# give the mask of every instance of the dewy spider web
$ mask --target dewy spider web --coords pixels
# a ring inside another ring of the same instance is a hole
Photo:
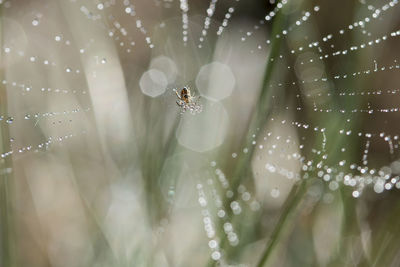
[[[74,155],[99,154],[110,172],[128,172],[127,163],[116,154],[127,154],[128,160],[142,165],[141,156],[149,159],[154,157],[140,141],[158,124],[164,125],[163,133],[155,137],[160,147],[177,141],[182,148],[201,153],[223,148],[223,160],[215,159],[206,168],[207,178],[199,178],[193,188],[198,195],[212,259],[226,264],[222,240],[234,248],[240,241],[240,231],[229,218],[261,210],[260,195],[252,191],[251,186],[267,183],[269,175],[276,175],[295,182],[317,176],[333,192],[342,185],[351,188],[353,198],[359,198],[367,190],[379,193],[400,188],[399,131],[397,124],[399,90],[398,86],[400,27],[397,14],[400,10],[397,0],[381,2],[364,1],[354,4],[354,18],[336,21],[331,28],[319,25],[334,19],[329,15],[331,4],[320,1],[313,4],[284,0],[264,8],[262,16],[248,23],[241,20],[247,16],[242,10],[252,1],[214,0],[201,4],[185,0],[141,1],[95,1],[73,0],[59,2],[42,0],[25,2],[0,1],[3,14],[2,60],[3,64],[2,89],[6,98],[0,119],[4,133],[1,157],[5,160],[13,159],[13,167],[2,165],[1,173],[8,174],[20,166],[46,158],[61,157],[60,163],[73,162]],[[202,97],[204,111],[195,117],[175,115],[179,110],[172,99],[172,105],[161,105],[159,100],[172,88],[180,88],[188,84]],[[248,183],[249,174],[224,170],[224,166],[234,166],[247,155],[253,159],[248,167],[256,179]],[[273,200],[285,194],[278,184],[266,189]],[[253,110],[263,123],[255,126],[248,123]],[[178,182],[171,180],[167,188],[174,194]],[[225,236],[219,239],[216,229],[220,222]],[[238,137],[247,133],[250,137],[242,143]],[[268,78],[262,85],[264,67]],[[88,156],[89,161],[96,166],[95,157]],[[155,144],[153,140],[145,143],[150,147]],[[166,145],[167,154],[174,149]]]

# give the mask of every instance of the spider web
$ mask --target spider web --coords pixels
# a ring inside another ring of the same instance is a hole
[[[400,30],[398,1],[364,1],[336,4],[319,1],[315,3],[283,1],[264,4],[258,19],[246,14],[247,1],[210,0],[207,4],[184,0],[132,1],[94,1],[74,0],[57,2],[40,0],[19,2],[2,1],[2,115],[2,173],[27,181],[21,192],[31,191],[34,206],[53,198],[40,195],[59,186],[73,183],[84,192],[83,201],[88,208],[99,208],[106,216],[104,229],[116,225],[111,217],[126,216],[117,208],[128,200],[135,203],[132,213],[146,213],[139,203],[145,200],[162,202],[159,213],[172,214],[174,206],[187,201],[178,197],[182,191],[188,190],[197,196],[209,245],[211,259],[227,265],[222,239],[232,247],[237,247],[242,238],[232,217],[256,216],[266,199],[273,203],[286,198],[292,185],[301,180],[317,177],[328,189],[324,194],[324,201],[332,201],[332,193],[342,186],[351,188],[352,197],[359,198],[366,192],[382,193],[400,188],[399,133],[397,122],[399,110],[398,101],[399,42]],[[195,116],[179,113],[173,89],[189,86],[201,95],[202,112]],[[108,185],[111,189],[101,197],[112,199],[118,207],[110,213],[109,207],[98,207],[98,192]],[[125,184],[136,188],[147,185],[155,196],[148,200],[139,189],[126,190]],[[133,247],[138,244],[116,234],[108,236],[112,248],[120,239]],[[251,158],[245,168],[250,171],[238,174],[232,170],[242,159]],[[134,183],[125,177],[155,177],[156,190],[147,181],[134,178]],[[70,180],[55,183],[57,173]],[[218,237],[217,228],[223,229],[223,237]],[[167,222],[159,219],[161,231]],[[349,17],[341,17],[341,7]],[[191,177],[183,183],[181,176]],[[160,164],[159,157],[168,159]],[[114,185],[109,179],[118,180]]]

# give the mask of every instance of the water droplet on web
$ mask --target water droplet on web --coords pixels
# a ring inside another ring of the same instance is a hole
[[[219,260],[220,260],[221,256],[221,253],[218,251],[214,251],[213,253],[212,251],[211,258],[216,261]]]
[[[169,197],[173,197],[175,194],[175,188],[172,186],[171,185],[168,191],[168,195]]]
[[[273,188],[271,191],[271,196],[274,198],[278,198],[280,194],[280,190],[277,188]]]
[[[354,198],[358,198],[360,196],[360,192],[358,191],[354,191],[353,190],[352,195]]]
[[[32,20],[32,25],[34,26],[38,26],[39,24],[39,20],[36,18]]]
[[[215,240],[210,240],[208,244],[211,249],[213,249],[217,247],[218,245],[217,241]]]

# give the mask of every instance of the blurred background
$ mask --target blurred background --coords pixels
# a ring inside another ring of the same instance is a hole
[[[400,266],[400,226],[399,93],[400,21],[398,0],[311,1],[185,0],[0,0],[1,45],[0,78],[0,265],[5,267],[24,266],[304,266]],[[177,93],[186,85],[199,98],[196,102],[201,112],[192,112],[176,105]]]

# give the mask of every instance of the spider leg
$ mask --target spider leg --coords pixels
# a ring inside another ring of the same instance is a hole
[[[178,98],[181,99],[181,97],[177,91],[176,89],[175,92]]]
[[[176,103],[179,107],[183,107],[184,106],[184,102],[181,100],[177,100]]]

